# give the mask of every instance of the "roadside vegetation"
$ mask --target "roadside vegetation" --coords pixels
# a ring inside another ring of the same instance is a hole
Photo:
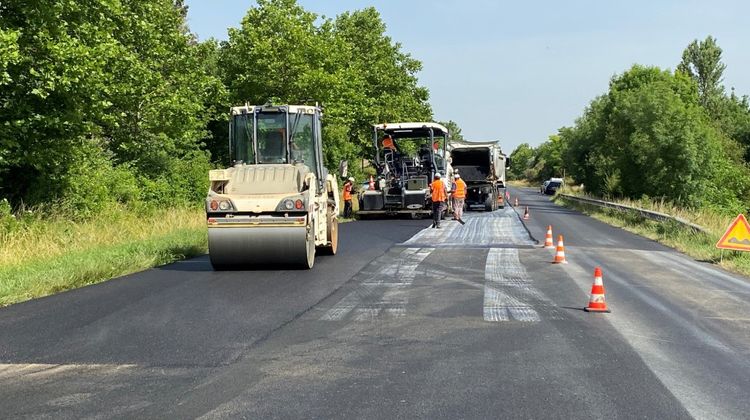
[[[568,182],[583,185],[586,192],[599,197],[664,202],[689,211],[709,209],[723,215],[735,215],[750,208],[750,99],[746,96],[739,97],[732,88],[728,93],[722,83],[725,66],[721,61],[722,51],[715,39],[710,36],[703,41],[694,41],[684,50],[681,61],[676,54],[676,71],[647,66],[636,65],[611,79],[609,91],[595,98],[571,127],[564,127],[535,149],[526,143],[520,145],[511,154],[513,165],[509,174],[512,179],[522,178],[539,183],[551,177],[564,177]]]
[[[613,210],[583,205],[558,198],[559,203],[578,208],[608,223],[625,228],[680,250],[699,260],[718,263],[727,268],[750,276],[750,255],[732,251],[720,251],[714,246],[735,216],[750,211],[750,102],[747,96],[738,96],[732,88],[728,94],[722,83],[725,66],[721,61],[722,51],[715,39],[710,36],[702,41],[695,40],[686,47],[674,71],[637,64],[611,79],[609,91],[595,98],[571,127],[564,127],[536,148],[524,142],[511,153],[513,164],[508,177],[538,187],[546,178],[561,177],[569,185],[577,185],[575,193],[677,216],[709,229],[710,235],[698,234],[675,223],[662,223],[644,219],[636,214],[626,214]]]
[[[93,283],[204,253],[207,245],[204,216],[202,210],[191,208],[176,208],[160,210],[145,210],[138,212],[116,207],[85,221],[72,221],[66,217],[43,215],[30,211],[14,216],[5,215],[1,220],[0,241],[0,306],[54,293],[60,291]]]
[[[733,251],[721,251],[714,246],[738,212],[747,214],[750,210],[750,101],[748,96],[738,96],[733,88],[727,91],[723,83],[722,51],[716,39],[710,36],[703,41],[695,40],[686,47],[681,57],[675,57],[676,70],[672,71],[650,66],[636,65],[611,79],[609,91],[595,98],[571,127],[564,127],[536,148],[522,143],[510,154],[514,165],[509,172],[509,178],[529,183],[536,188],[545,180],[554,177],[564,178],[567,185],[577,185],[575,193],[661,212],[686,219],[709,230],[710,234],[698,234],[676,223],[662,223],[644,219],[637,215],[575,203],[558,197],[557,202],[581,210],[607,222],[661,242],[684,252],[699,260],[718,263],[731,270],[750,275],[750,255]]]
[[[699,261],[713,263],[731,271],[750,276],[750,253],[727,250],[722,251],[714,247],[736,215],[730,216],[711,209],[687,210],[662,201],[658,202],[639,200],[620,199],[608,200],[615,203],[659,212],[687,220],[706,229],[709,234],[697,232],[681,224],[674,222],[660,222],[647,219],[634,212],[621,211],[589,205],[557,196],[554,202],[568,207],[573,208],[611,225],[616,226],[659,242],[682,252]],[[576,195],[576,193],[565,189],[561,192]]]

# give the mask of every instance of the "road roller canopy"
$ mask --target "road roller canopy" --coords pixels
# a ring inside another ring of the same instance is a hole
[[[313,106],[253,106],[232,107],[230,126],[230,154],[234,164],[260,165],[267,164],[303,164],[315,171],[322,155],[320,151],[320,108]]]

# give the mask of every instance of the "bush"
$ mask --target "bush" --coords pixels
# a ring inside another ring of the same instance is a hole
[[[7,199],[3,198],[0,202],[0,235],[14,231],[18,227],[18,222],[12,212],[11,206]]]
[[[167,171],[160,176],[153,178],[142,177],[138,179],[141,187],[141,196],[146,203],[161,206],[188,206],[201,204],[205,197],[208,187],[208,171],[212,168],[207,152],[196,152],[183,159],[175,158],[166,163]]]

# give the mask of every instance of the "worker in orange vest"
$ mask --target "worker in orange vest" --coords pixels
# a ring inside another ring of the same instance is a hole
[[[382,145],[384,149],[390,149],[395,151],[396,150],[395,144],[391,135],[387,134],[383,137],[382,141]]]
[[[352,192],[353,188],[354,178],[350,177],[345,183],[343,187],[344,212],[344,218],[351,218],[353,213],[352,202]]]
[[[460,174],[456,172],[454,175],[454,181],[452,185],[452,194],[453,202],[454,218],[460,223],[464,226],[465,222],[462,219],[464,205],[467,189],[466,183],[460,178]]]
[[[432,205],[433,223],[432,228],[440,228],[440,223],[443,210],[447,196],[445,185],[441,179],[441,173],[436,173],[433,181],[430,186],[431,189]]]

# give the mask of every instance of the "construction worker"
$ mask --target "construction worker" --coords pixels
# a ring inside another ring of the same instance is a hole
[[[430,186],[431,190],[432,203],[433,223],[432,228],[441,228],[440,223],[444,204],[447,198],[447,194],[445,186],[441,178],[441,173],[436,173],[433,181]]]
[[[464,226],[465,222],[462,219],[464,203],[466,195],[467,187],[465,182],[460,178],[460,174],[456,172],[454,175],[454,181],[452,185],[452,194],[453,202],[454,218],[460,223]]]
[[[351,218],[353,213],[352,202],[352,196],[353,184],[355,180],[352,176],[344,183],[343,189],[344,211],[344,218]]]
[[[387,134],[383,136],[382,141],[382,145],[384,149],[390,149],[395,151],[396,149],[395,144],[391,135]]]

